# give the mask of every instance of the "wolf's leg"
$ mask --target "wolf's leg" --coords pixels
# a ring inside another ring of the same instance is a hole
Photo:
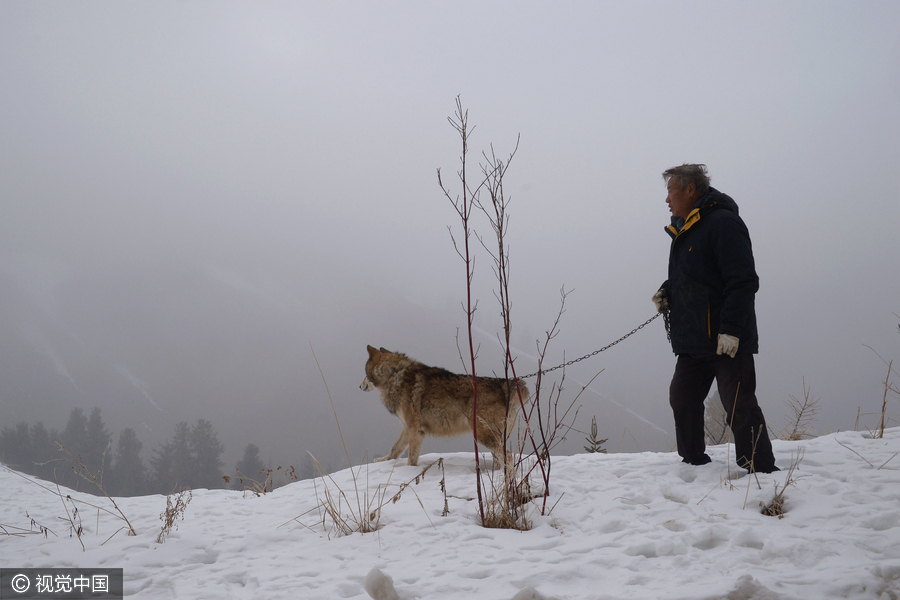
[[[493,458],[493,469],[496,470],[503,466],[504,457],[506,457],[507,465],[511,465],[511,456],[507,451],[503,443],[503,436],[492,428],[483,424],[478,429],[478,442],[490,450]]]
[[[410,428],[409,441],[408,465],[413,466],[417,466],[419,456],[425,435],[424,432],[416,428]]]
[[[515,455],[508,450],[504,449],[501,450],[491,449],[493,464],[492,466],[493,470],[497,470],[504,466],[511,471],[516,467]]]
[[[409,428],[404,424],[400,434],[389,454],[383,457],[374,459],[374,462],[378,462],[397,459],[402,453],[409,443]]]
[[[515,469],[516,465],[515,458],[514,454],[507,450],[505,450],[503,455],[505,459],[506,463],[505,464],[509,472],[511,472]]]

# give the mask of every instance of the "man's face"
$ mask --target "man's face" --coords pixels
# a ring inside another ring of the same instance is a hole
[[[673,216],[677,217],[686,218],[698,200],[697,196],[696,187],[693,183],[690,183],[682,190],[673,176],[667,183],[667,189],[668,193],[666,202]]]

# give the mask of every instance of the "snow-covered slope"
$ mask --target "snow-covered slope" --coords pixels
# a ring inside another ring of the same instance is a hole
[[[0,525],[30,529],[32,519],[55,533],[0,538],[0,563],[4,567],[123,567],[126,597],[154,599],[360,598],[495,599],[553,598],[747,600],[900,597],[900,428],[893,428],[880,440],[860,432],[844,432],[801,442],[774,441],[780,474],[730,479],[738,470],[727,463],[733,452],[727,445],[710,448],[713,463],[699,467],[684,465],[672,452],[554,457],[551,475],[551,517],[533,516],[534,528],[527,532],[482,529],[476,522],[473,455],[464,453],[444,455],[443,474],[438,464],[382,508],[378,532],[340,536],[324,526],[317,504],[340,487],[349,496],[341,503],[345,514],[359,511],[350,470],[335,473],[332,480],[300,481],[260,497],[233,491],[196,490],[178,526],[161,545],[156,542],[167,500],[160,495],[116,500],[139,534],[132,538],[120,532],[104,544],[122,523],[92,508],[81,506],[85,550],[69,534],[61,499],[14,473],[0,469]],[[356,474],[361,496],[375,497],[378,485],[387,483],[386,501],[440,456],[425,455],[416,468],[400,463],[363,466]],[[787,489],[784,519],[763,516],[759,511],[785,483],[788,465],[799,457],[800,462]],[[446,480],[450,516],[441,516],[445,499],[438,482]],[[108,501],[77,493],[77,497],[107,507]]]

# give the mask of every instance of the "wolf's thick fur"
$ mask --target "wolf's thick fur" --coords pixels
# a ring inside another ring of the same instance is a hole
[[[416,466],[425,435],[451,437],[472,432],[473,386],[472,376],[455,374],[441,368],[431,367],[410,359],[406,355],[367,346],[369,357],[365,367],[366,376],[360,388],[365,391],[378,390],[386,408],[400,419],[402,431],[387,456],[375,459],[375,462],[398,458],[408,446],[408,464]],[[497,466],[504,456],[508,463],[511,457],[505,447],[504,434],[508,436],[514,431],[520,400],[526,403],[530,400],[529,392],[524,382],[518,380],[518,392],[513,383],[499,378],[477,377],[478,394],[477,415],[477,437],[479,442],[492,451]]]

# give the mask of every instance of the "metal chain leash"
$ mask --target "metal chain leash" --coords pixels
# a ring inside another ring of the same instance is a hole
[[[539,371],[520,377],[518,379],[525,379],[533,377],[539,374],[544,374],[566,367],[594,356],[614,346],[630,337],[659,317],[663,316],[666,330],[668,338],[669,332],[669,319],[668,310],[663,310],[652,317],[625,335],[609,344],[591,353],[586,355],[551,368]]]

